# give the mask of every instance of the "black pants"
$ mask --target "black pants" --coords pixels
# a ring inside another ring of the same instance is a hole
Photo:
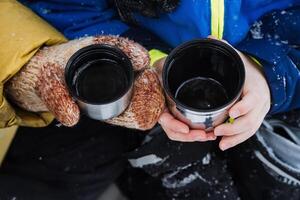
[[[0,170],[0,199],[49,200],[64,199],[94,200],[113,182],[117,183],[125,194],[132,200],[157,199],[165,200],[174,199],[210,199],[215,200],[222,199],[271,200],[283,199],[300,200],[300,192],[298,187],[285,184],[273,178],[256,158],[251,150],[251,141],[240,146],[226,153],[220,152],[217,147],[217,142],[193,143],[183,143],[170,141],[158,126],[149,133],[131,130],[107,125],[83,117],[77,126],[73,128],[58,127],[55,122],[48,127],[40,129],[20,128],[4,162]]]
[[[57,122],[53,122],[48,128],[20,128],[10,148],[7,156],[0,170],[0,199],[12,199],[14,196],[17,199],[39,200],[48,199],[94,199],[124,171],[127,161],[125,153],[134,149],[140,143],[141,133],[126,129],[107,125],[87,118],[82,118],[79,124],[75,128],[58,127]]]

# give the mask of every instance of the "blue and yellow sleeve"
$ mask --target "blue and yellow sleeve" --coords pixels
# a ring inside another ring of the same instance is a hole
[[[283,11],[278,11],[266,16],[267,17],[262,18],[262,32],[260,33],[263,37],[259,39],[254,39],[250,33],[247,38],[237,46],[238,49],[256,58],[261,63],[271,92],[272,102],[270,113],[271,114],[286,112],[291,110],[300,108],[300,49],[298,48],[300,44],[300,9],[296,7],[296,8]]]

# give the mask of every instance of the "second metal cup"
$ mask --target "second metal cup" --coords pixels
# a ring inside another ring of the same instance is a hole
[[[199,39],[185,43],[176,48],[170,53],[165,62],[163,70],[163,86],[166,93],[170,111],[180,120],[184,122],[194,129],[201,129],[209,131],[214,127],[224,122],[228,117],[228,110],[240,97],[245,79],[245,70],[243,62],[237,52],[230,46],[220,41],[211,39]]]

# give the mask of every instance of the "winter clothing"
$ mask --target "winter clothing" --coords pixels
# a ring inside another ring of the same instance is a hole
[[[64,37],[45,22],[19,3],[15,1],[11,0],[9,1],[1,2],[1,13],[10,13],[1,18],[0,23],[1,27],[6,27],[6,29],[1,29],[2,33],[0,39],[1,43],[8,48],[1,48],[1,87],[6,97],[10,98],[10,102],[20,106],[13,108],[4,97],[0,112],[0,128],[2,128],[0,134],[0,164],[16,131],[17,125],[36,127],[48,125],[53,119],[53,113],[64,125],[73,126],[79,121],[79,110],[77,106],[69,95],[64,84],[63,68],[71,55],[80,48],[93,43],[115,45],[122,49],[132,60],[135,70],[141,70],[149,66],[149,56],[145,49],[139,45],[128,40],[115,37],[97,37],[94,41],[90,38],[74,41],[61,45],[53,45],[67,41]],[[120,116],[108,121],[110,124],[120,125],[132,128],[148,129],[154,126],[160,114],[164,108],[164,97],[158,79],[153,70],[147,69],[137,76],[134,86],[138,91],[134,92],[133,101],[124,114]],[[154,96],[148,95],[151,91]],[[52,47],[46,47],[42,48],[43,45]]]
[[[263,67],[268,83],[272,96],[272,106],[270,114],[284,112],[299,108],[300,104],[299,94],[300,88],[300,53],[299,48],[300,42],[299,38],[300,32],[300,7],[287,10],[277,10],[267,15],[255,24],[251,30],[251,34],[248,35],[246,39],[237,46],[237,48],[253,56],[259,60]]]
[[[63,35],[62,35],[52,27],[38,17],[28,9],[14,0],[0,1],[0,42],[1,46],[0,51],[0,67],[1,71],[0,76],[0,125],[0,164],[15,133],[18,124],[36,127],[48,125],[53,120],[53,116],[48,113],[43,112],[39,113],[32,113],[14,109],[12,107],[3,94],[4,92],[4,85],[23,65],[29,61],[32,56],[36,53],[41,46],[46,45],[51,45],[61,43],[66,41]]]
[[[299,152],[300,148],[299,141],[300,128],[290,126],[278,120],[266,120],[255,136],[246,142],[222,154],[216,147],[215,142],[197,143],[183,143],[170,141],[162,135],[158,134],[151,134],[152,139],[146,143],[136,151],[129,154],[129,160],[131,164],[136,169],[129,169],[134,175],[129,181],[125,181],[121,184],[131,199],[167,199],[194,200],[198,199],[213,200],[226,199],[259,200],[276,200],[285,199],[298,200],[300,197],[300,189]],[[154,177],[153,179],[143,175],[144,179],[138,178],[143,174],[137,170],[141,168]],[[150,156],[155,157],[151,162],[147,160]],[[153,193],[153,187],[157,192]]]
[[[83,116],[74,128],[59,126],[59,122],[53,121],[48,127],[38,128],[20,127],[3,163],[0,169],[0,200],[20,199],[25,200],[95,200],[116,178],[120,176],[126,165],[126,152],[131,151],[139,145],[145,133],[102,123]]]
[[[210,35],[225,39],[239,49],[252,56],[258,60],[264,67],[264,71],[271,90],[272,100],[271,114],[287,111],[300,107],[300,96],[295,92],[300,90],[299,73],[297,66],[299,66],[300,52],[293,46],[287,44],[299,45],[299,37],[294,37],[299,35],[300,12],[298,6],[300,6],[300,0],[279,0],[275,1],[259,0],[250,1],[236,0],[232,1],[216,0],[205,1],[199,0],[193,1],[181,0],[177,8],[170,12],[160,14],[159,18],[155,18],[145,17],[138,13],[135,14],[135,21],[141,26],[149,30],[173,47],[192,39],[199,38],[204,38]],[[90,0],[81,1],[77,0],[69,1],[40,1],[34,2],[27,0],[21,0],[43,18],[63,33],[66,37],[71,38],[81,37],[85,35],[106,34],[123,34],[131,29],[118,19],[117,12],[107,0],[89,1]],[[275,11],[276,15],[264,18],[263,23],[257,21],[265,15]],[[252,35],[248,35],[250,29],[253,24],[255,25],[251,30]],[[274,39],[267,38],[268,35]],[[137,6],[134,3],[132,7]],[[141,13],[147,12],[142,10]]]
[[[231,150],[229,155],[233,174],[235,180],[238,184],[242,199],[249,200],[260,200],[264,199],[279,200],[283,199],[296,200],[300,198],[300,164],[299,156],[300,150],[299,135],[300,131],[299,127],[290,126],[281,121],[275,120],[266,120],[257,133],[249,142]]]
[[[78,123],[80,116],[80,112],[77,105],[70,95],[66,87],[64,79],[64,69],[68,61],[73,54],[80,49],[93,44],[103,44],[115,46],[124,52],[132,62],[133,68],[137,74],[134,85],[132,101],[126,110],[121,115],[107,121],[113,124],[138,129],[151,129],[156,123],[164,108],[164,96],[157,76],[154,70],[149,69],[150,60],[147,50],[138,44],[130,40],[121,37],[111,36],[98,36],[96,37],[88,37],[78,40],[73,40],[67,43],[48,47],[41,48],[25,66],[12,78],[8,82],[6,86],[6,91],[12,101],[26,111],[37,112],[44,112],[49,110],[55,117],[59,121],[66,126],[73,126]]]
[[[296,91],[300,91],[300,66],[299,62],[300,58],[299,47],[299,37],[294,37],[300,35],[300,7],[300,0],[268,2],[263,0],[249,1],[213,1],[182,1],[177,10],[167,14],[162,14],[159,19],[154,19],[137,14],[136,19],[140,25],[152,31],[165,41],[172,45],[173,47],[183,42],[200,37],[205,37],[210,34],[226,40],[232,44],[238,49],[258,60],[262,65],[271,91],[272,99],[270,114],[288,111],[300,107],[300,98]],[[271,14],[264,16],[269,13]]]
[[[97,198],[106,187],[120,177],[117,182],[125,194],[132,200],[144,199],[149,200],[155,199],[162,200],[195,200],[199,199],[210,200],[276,200],[283,199],[298,200],[300,195],[298,154],[293,153],[299,151],[298,140],[293,138],[299,138],[299,128],[289,126],[279,121],[266,121],[256,136],[249,141],[229,151],[226,156],[217,149],[217,142],[196,143],[182,143],[169,140],[160,127],[156,127],[149,133],[114,127],[83,117],[76,128],[58,127],[54,121],[48,128],[40,128],[36,129],[21,127],[10,149],[0,172],[0,198],[6,200],[14,198],[27,200],[53,200],[68,199],[93,200]],[[128,158],[130,165],[126,162]]]

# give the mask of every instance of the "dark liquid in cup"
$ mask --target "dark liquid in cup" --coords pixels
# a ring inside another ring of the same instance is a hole
[[[209,109],[213,109],[221,106],[225,104],[228,100],[228,96],[226,91],[224,87],[217,81],[213,79],[209,78],[207,78],[197,77],[186,81],[179,87],[177,91],[175,96],[179,101],[187,106],[197,109],[203,109],[201,110]]]
[[[108,60],[99,60],[101,61],[96,61],[88,64],[80,69],[77,74],[74,81],[77,95],[83,99],[89,102],[101,103],[105,103],[113,100],[121,96],[125,91],[128,85],[128,79],[125,72],[123,68],[116,63]]]

